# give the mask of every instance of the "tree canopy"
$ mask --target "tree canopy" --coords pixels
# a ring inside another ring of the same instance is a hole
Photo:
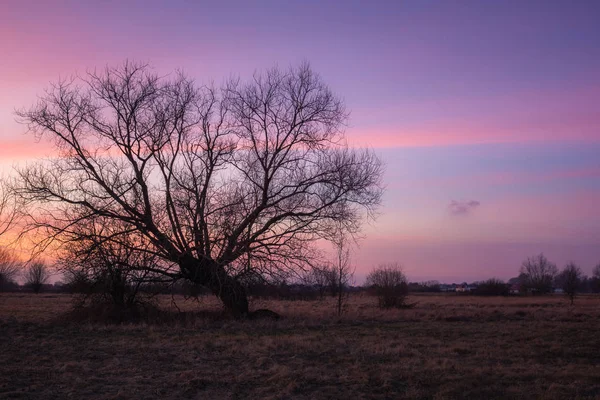
[[[165,274],[174,278],[184,278],[208,287],[236,314],[248,313],[247,299],[240,281],[247,274],[284,275],[305,266],[313,255],[311,244],[342,226],[346,232],[357,233],[365,216],[372,216],[382,198],[382,163],[371,151],[349,148],[342,131],[349,116],[343,103],[306,64],[287,70],[275,68],[254,75],[250,83],[231,78],[221,88],[199,85],[181,72],[161,77],[147,65],[127,62],[60,82],[50,87],[34,106],[17,112],[19,119],[38,137],[52,140],[59,155],[19,170],[19,178],[15,188],[23,205],[29,205],[29,228],[45,233],[41,247],[53,241],[67,246],[93,234],[96,245],[113,242],[128,245],[133,231],[139,243],[133,250],[150,253],[165,261]],[[179,267],[174,277],[172,263]]]

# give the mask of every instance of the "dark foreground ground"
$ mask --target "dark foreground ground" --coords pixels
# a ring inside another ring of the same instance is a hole
[[[481,399],[503,398],[516,399],[600,399],[600,297],[580,298],[572,308],[561,298],[481,298],[450,296],[417,296],[418,306],[410,310],[385,312],[375,309],[375,300],[367,297],[351,298],[347,314],[340,319],[334,317],[333,304],[327,301],[259,303],[256,307],[268,306],[287,317],[280,321],[236,321],[188,315],[177,322],[150,324],[113,325],[70,322],[60,315],[70,307],[69,295],[0,294],[0,398],[62,399],[66,398],[115,399],[218,399],[241,398],[264,399],[359,399],[364,398],[451,399],[458,398]],[[208,299],[199,304],[177,299],[178,307],[184,311],[216,308],[216,303]],[[174,309],[169,296],[160,300],[164,307]]]

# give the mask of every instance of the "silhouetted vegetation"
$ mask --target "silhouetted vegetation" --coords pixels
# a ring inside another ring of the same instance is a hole
[[[147,303],[151,284],[165,284],[173,281],[163,278],[168,272],[168,266],[163,267],[161,275],[154,272],[163,261],[149,250],[147,241],[135,231],[122,235],[121,226],[103,224],[104,219],[91,219],[73,225],[70,231],[71,239],[65,247],[58,262],[59,267],[67,277],[68,286],[74,291],[83,295],[78,305],[80,307],[87,303],[93,304],[97,309],[102,304],[124,312],[128,309],[139,307],[143,303]],[[101,240],[103,235],[110,236],[112,232],[119,235],[119,240]],[[145,286],[145,290],[140,290]]]
[[[568,263],[565,267],[557,276],[556,279],[558,286],[561,287],[565,294],[570,300],[572,306],[576,294],[580,289],[583,275],[580,268],[573,263]]]
[[[520,270],[522,282],[524,289],[534,294],[540,294],[551,293],[553,290],[554,279],[558,272],[556,265],[550,262],[542,253],[536,256],[527,258],[523,263]]]
[[[32,261],[27,267],[25,271],[25,285],[33,290],[33,292],[37,294],[41,291],[49,279],[50,276],[47,265],[41,261]]]
[[[68,245],[73,239],[71,228],[75,222],[94,234],[96,243],[120,243],[134,233],[141,244],[134,249],[162,259],[150,272],[172,280],[185,279],[210,289],[234,315],[245,316],[249,310],[244,275],[259,274],[278,280],[316,262],[312,244],[329,235],[333,227],[342,227],[349,235],[358,232],[364,216],[371,216],[380,203],[382,166],[374,152],[349,148],[341,133],[348,116],[343,103],[306,64],[285,71],[275,68],[258,74],[247,84],[232,78],[220,88],[199,85],[182,73],[160,76],[146,65],[128,62],[120,66],[88,73],[85,77],[63,80],[51,87],[32,109],[18,111],[19,118],[37,137],[46,136],[61,150],[58,157],[19,170],[15,188],[23,204],[44,204],[45,211],[43,219],[31,209],[25,228],[47,234],[45,242],[37,243],[42,248],[53,240]]]
[[[436,293],[441,292],[441,286],[440,282],[433,280],[429,281],[419,282],[412,282],[408,283],[408,288],[409,292],[422,293]]]
[[[14,199],[16,199],[8,189],[8,186],[5,180],[0,178],[0,238],[9,230],[16,220],[18,209]]]
[[[21,266],[14,254],[8,247],[0,246],[0,291],[14,290],[17,286],[15,279],[19,274]],[[17,214],[17,209],[15,206],[14,198],[7,189],[6,181],[0,178],[0,239],[6,234],[15,221]]]
[[[474,295],[493,296],[505,296],[509,294],[509,285],[503,281],[496,278],[492,278],[482,282],[479,282],[473,292]]]
[[[326,264],[318,266],[314,266],[304,280],[306,284],[315,287],[322,299],[327,293],[333,297],[336,297],[338,288],[335,268],[332,265]]]
[[[592,275],[589,279],[589,283],[590,290],[594,292],[595,293],[600,293],[600,263],[593,268]]]
[[[378,303],[380,308],[402,308],[409,307],[406,301],[408,293],[408,283],[400,265],[396,263],[390,264],[382,264],[369,273],[366,280],[366,285],[378,297]]]
[[[12,252],[5,248],[0,247],[0,291],[2,291],[14,288],[18,284],[16,284],[15,280],[19,273],[20,267],[21,269],[21,264]]]
[[[350,258],[351,254],[349,238],[339,226],[335,234],[331,239],[335,249],[335,259],[332,265],[332,271],[334,272],[335,280],[334,284],[336,287],[337,294],[336,301],[336,307],[337,315],[340,317],[345,310],[347,303],[349,294],[347,290],[348,287],[352,282],[354,271]]]

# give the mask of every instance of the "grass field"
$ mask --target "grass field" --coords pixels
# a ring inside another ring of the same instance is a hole
[[[375,298],[363,296],[351,298],[346,315],[336,318],[333,303],[328,300],[311,302],[256,301],[253,308],[269,307],[285,316],[281,321],[237,321],[194,312],[201,310],[218,310],[219,304],[211,298],[196,302],[175,299],[182,314],[168,322],[115,325],[70,322],[62,315],[70,308],[71,298],[65,295],[0,294],[0,398],[61,399],[65,398],[120,399],[218,399],[222,398],[289,399],[355,399],[368,398],[447,399],[462,398],[555,399],[600,398],[600,297],[579,297],[572,308],[563,297],[487,298],[450,295],[411,296],[418,304],[414,309],[387,311],[377,310]],[[162,307],[177,313],[170,296],[158,299]]]

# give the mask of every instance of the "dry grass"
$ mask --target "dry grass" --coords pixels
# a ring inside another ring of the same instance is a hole
[[[600,398],[600,297],[581,297],[572,308],[562,297],[532,298],[481,298],[454,296],[414,296],[410,301],[419,301],[416,308],[408,310],[381,311],[375,307],[376,300],[368,297],[353,297],[346,316],[336,319],[332,302],[255,302],[254,308],[268,307],[286,316],[282,321],[236,321],[193,314],[197,310],[219,310],[218,302],[207,298],[199,304],[176,299],[183,316],[167,323],[123,325],[73,324],[61,317],[71,303],[68,295],[0,295],[0,398],[188,399],[249,398],[273,399],[354,398],[397,398],[420,399],[489,398],[557,399]],[[159,299],[163,308],[176,311],[169,296]]]

